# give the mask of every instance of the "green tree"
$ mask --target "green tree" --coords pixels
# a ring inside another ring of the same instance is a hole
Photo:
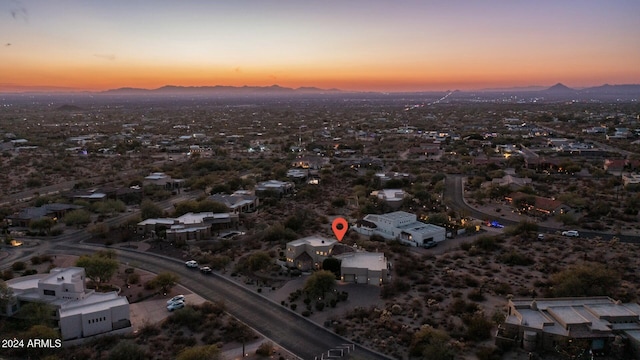
[[[268,268],[272,264],[272,260],[268,253],[261,251],[257,251],[250,255],[247,261],[250,270],[254,272],[264,270]]]
[[[117,270],[119,266],[119,264],[115,258],[115,252],[101,251],[103,252],[98,252],[92,255],[82,255],[76,262],[76,266],[85,268],[86,276],[94,282],[99,285],[110,280]]]
[[[49,233],[51,228],[54,226],[55,222],[52,218],[44,217],[39,219],[31,221],[29,224],[29,228],[32,230],[36,231],[39,233],[45,233],[47,236]]]
[[[218,360],[222,359],[219,348],[215,345],[201,345],[203,346],[198,346],[187,348],[181,351],[178,355],[176,359],[179,360]]]
[[[152,201],[148,199],[144,199],[140,206],[141,215],[141,219],[144,220],[152,218],[157,218],[162,217],[164,213],[162,209],[156,204]]]
[[[205,199],[205,200],[199,202],[197,210],[200,212],[225,213],[229,211],[228,207],[222,203]]]
[[[161,272],[154,278],[150,281],[153,288],[157,288],[157,287],[161,288],[162,292],[166,294],[172,287],[176,285],[180,278],[175,274],[170,272]]]
[[[329,292],[335,288],[336,284],[336,279],[334,274],[330,271],[325,270],[321,270],[315,272],[307,278],[304,284],[303,290],[308,294],[313,297],[319,297],[324,298],[325,294]]]
[[[414,334],[409,349],[411,355],[415,357],[420,356],[425,359],[433,360],[453,360],[456,355],[449,344],[449,336],[444,332],[433,328],[429,326],[424,326]]]
[[[132,341],[128,340],[122,340],[117,343],[116,346],[111,349],[108,356],[108,360],[144,360],[149,358],[143,348]]]
[[[552,295],[557,297],[578,296],[613,296],[620,284],[620,274],[600,263],[590,263],[574,266],[552,275],[550,279],[553,286]]]
[[[174,205],[175,209],[174,214],[174,216],[178,217],[190,212],[198,212],[199,206],[198,202],[194,200],[190,200],[186,201],[180,202]]]
[[[50,328],[53,324],[53,316],[55,312],[55,308],[49,304],[37,302],[29,302],[22,306],[19,311],[16,315],[16,317],[22,319],[21,325],[25,326],[27,328],[38,325],[42,325]]]
[[[62,220],[67,226],[74,226],[74,225],[78,227],[82,225],[85,225],[91,222],[91,214],[87,211],[83,209],[78,209],[70,212],[66,214]]]

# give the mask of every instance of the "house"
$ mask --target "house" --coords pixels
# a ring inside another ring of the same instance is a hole
[[[51,269],[49,274],[37,274],[8,280],[7,284],[14,294],[14,300],[8,308],[6,314],[11,317],[23,305],[30,302],[39,302],[48,304],[56,309],[54,318],[60,330],[62,340],[80,339],[98,335],[131,333],[132,329],[130,318],[129,302],[126,297],[118,296],[117,292],[101,293],[85,289],[85,269],[77,267]]]
[[[374,285],[381,285],[388,280],[388,263],[384,253],[378,253],[359,252],[355,253],[350,253],[339,257],[341,260],[341,281]]]
[[[513,188],[518,188],[526,186],[532,183],[532,178],[522,178],[508,174],[507,174],[500,178],[494,178],[491,182],[487,182],[487,184],[483,183],[482,186],[484,187],[488,187],[492,185],[499,186],[507,186]]]
[[[237,229],[239,222],[239,217],[237,213],[214,213],[210,212],[194,213],[189,212],[177,218],[167,218],[147,219],[137,224],[138,234],[144,235],[157,236],[163,233],[166,234],[167,241],[177,241],[202,240],[209,239],[217,231],[229,229]]]
[[[605,159],[603,167],[605,171],[609,172],[610,173],[616,173],[618,174],[624,170],[626,164],[626,160],[624,159]]]
[[[544,197],[532,195],[521,192],[515,192],[504,198],[513,205],[515,203],[520,199],[529,198],[534,201],[530,204],[526,204],[526,209],[524,210],[537,212],[544,215],[553,215],[562,214],[571,211],[571,207],[564,204],[561,201]]]
[[[640,358],[640,306],[636,303],[622,303],[607,297],[576,297],[572,298],[511,299],[508,304],[508,312],[504,324],[499,327],[496,341],[497,345],[522,347],[527,351],[543,350],[554,351],[559,348],[565,348],[570,342],[584,341],[593,352],[609,353],[617,358],[626,358],[623,353],[627,347],[631,349],[636,359]]]
[[[265,197],[275,195],[281,197],[293,193],[295,186],[292,182],[286,182],[275,180],[268,180],[257,184],[255,190],[255,194],[259,197]]]
[[[156,172],[149,175],[144,178],[143,185],[152,185],[165,188],[167,190],[173,190],[177,189],[182,188],[185,180],[183,179],[173,179],[168,175],[162,172]]]
[[[41,207],[32,207],[26,208],[17,213],[7,217],[11,225],[11,226],[24,227],[29,227],[31,221],[38,220],[44,218],[49,218],[55,220],[63,218],[67,212],[83,208],[83,206],[70,204],[56,203],[42,205]]]
[[[417,220],[417,216],[403,211],[398,211],[381,215],[373,214],[369,214],[359,221],[353,229],[359,233],[370,236],[375,234],[390,240],[398,240],[402,243],[412,246],[421,246],[430,241],[440,242],[445,240],[446,236],[446,232],[445,228],[431,224],[423,223]]]
[[[228,208],[230,212],[238,214],[239,213],[245,213],[254,212],[257,208],[259,204],[259,200],[257,196],[251,194],[249,191],[239,190],[230,195],[224,194],[215,194],[208,197],[208,201],[209,200],[217,202],[224,204]]]
[[[286,256],[287,266],[291,268],[297,268],[303,271],[320,268],[324,260],[331,255],[333,247],[337,242],[336,240],[326,238],[318,236],[310,236],[286,243]]]
[[[402,205],[403,199],[409,195],[401,189],[384,189],[382,190],[372,191],[370,195],[376,197],[380,200],[385,202],[393,208],[396,209]]]

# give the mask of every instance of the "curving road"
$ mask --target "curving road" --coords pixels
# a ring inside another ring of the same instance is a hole
[[[164,271],[170,271],[180,276],[180,284],[188,288],[209,301],[224,301],[227,312],[269,338],[301,359],[320,359],[322,354],[333,348],[343,347],[349,341],[297,314],[282,306],[219,275],[206,276],[185,267],[182,261],[164,256],[125,249],[114,249],[118,255],[120,261],[142,269],[156,273]],[[70,243],[66,241],[50,245],[49,253],[56,253],[78,255],[95,252],[103,247],[84,244]],[[355,344],[354,350],[342,359],[391,359],[386,356]]]
[[[461,211],[472,217],[483,220],[495,219],[495,214],[484,213],[468,205],[464,199],[464,176],[460,175],[447,175],[445,180],[444,201],[447,206],[457,211]],[[580,230],[580,237],[593,238],[598,237],[605,240],[610,240],[615,237],[623,242],[634,243],[640,243],[640,237],[631,235],[619,235],[608,233]],[[545,226],[539,226],[539,231],[543,233],[548,233],[553,234],[567,229],[561,228],[556,228]],[[500,218],[500,223],[507,225],[516,225],[520,222],[502,218]]]

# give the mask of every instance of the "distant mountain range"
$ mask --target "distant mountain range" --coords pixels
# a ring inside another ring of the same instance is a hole
[[[101,92],[102,94],[125,95],[198,95],[217,94],[221,95],[228,94],[242,95],[243,94],[251,95],[262,94],[293,94],[339,92],[341,91],[337,89],[322,89],[314,87],[307,87],[293,88],[283,87],[276,85],[262,87],[258,86],[242,86],[240,87],[216,85],[218,86],[178,86],[168,85],[155,89],[129,88],[129,87],[114,89]]]

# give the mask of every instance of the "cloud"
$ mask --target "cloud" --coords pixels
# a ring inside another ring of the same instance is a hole
[[[13,19],[18,20],[22,19],[26,22],[28,22],[28,11],[24,5],[21,2],[17,1],[12,1],[10,11],[10,13]]]
[[[116,58],[117,57],[113,54],[93,54],[93,56],[98,58],[107,60],[111,61],[114,61]]]

